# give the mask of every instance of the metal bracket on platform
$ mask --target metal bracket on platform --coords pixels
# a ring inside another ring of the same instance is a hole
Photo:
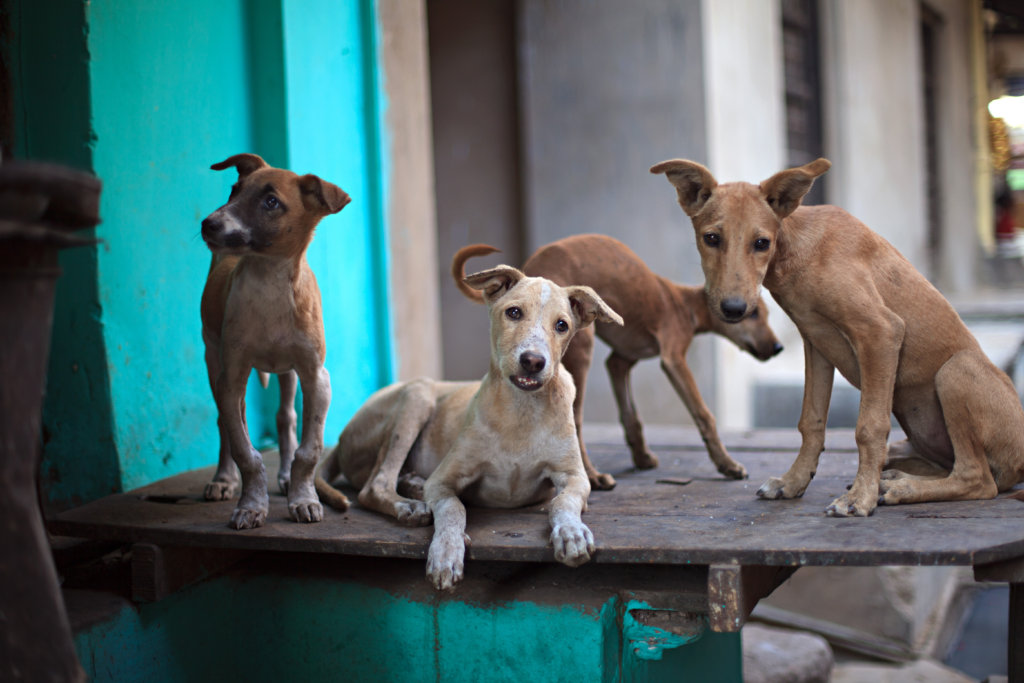
[[[796,571],[796,567],[747,566],[718,564],[710,566],[708,572],[708,611],[710,628],[716,632],[738,632],[760,599],[764,598]]]
[[[132,599],[137,602],[156,602],[180,589],[221,572],[250,553],[246,551],[213,548],[169,547],[146,543],[137,543],[132,546],[131,564],[132,584]]]

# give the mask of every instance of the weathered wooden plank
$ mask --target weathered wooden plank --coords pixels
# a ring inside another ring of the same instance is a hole
[[[833,498],[844,492],[856,470],[855,452],[825,452],[817,476],[801,500],[759,501],[755,491],[765,477],[783,472],[792,461],[789,454],[750,451],[740,457],[752,474],[748,481],[727,481],[717,474],[703,451],[660,450],[662,466],[652,471],[633,471],[624,445],[594,443],[590,452],[599,466],[615,474],[620,484],[613,491],[592,493],[584,519],[594,532],[597,544],[596,563],[732,564],[781,566],[906,564],[911,565],[980,565],[1024,556],[1024,503],[1003,497],[992,500],[880,507],[870,518],[827,518],[822,511]],[[182,474],[130,493],[112,496],[60,515],[50,523],[51,531],[65,535],[164,545],[347,554],[379,557],[424,558],[433,529],[400,527],[394,520],[355,506],[343,514],[328,510],[320,524],[299,524],[289,520],[284,496],[273,495],[266,526],[239,532],[226,526],[235,502],[203,502],[201,495],[212,469]],[[469,560],[552,561],[546,508],[542,505],[516,510],[470,509],[468,517]],[[658,478],[693,479],[685,486],[657,483]],[[277,468],[272,456],[267,458],[269,471]]]

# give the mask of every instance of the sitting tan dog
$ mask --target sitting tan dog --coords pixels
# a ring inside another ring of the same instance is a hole
[[[869,516],[879,502],[886,504],[990,498],[1024,480],[1024,410],[1008,377],[990,362],[951,305],[893,246],[845,211],[833,206],[799,207],[815,178],[831,167],[827,160],[819,159],[804,166],[783,171],[757,185],[737,182],[719,185],[707,169],[693,161],[671,160],[654,165],[650,172],[666,174],[694,228],[712,308],[724,321],[739,320],[756,306],[762,283],[795,323],[804,340],[805,382],[803,406],[799,424],[803,444],[793,465],[782,478],[770,478],[757,492],[763,498],[792,498],[802,495],[815,473],[821,452],[835,368],[862,393],[856,431],[860,465],[852,488],[829,505],[825,513],[835,516]],[[886,451],[892,413],[909,438]],[[888,457],[891,470],[881,476]]]
[[[599,472],[590,461],[582,438],[583,406],[587,375],[592,361],[595,332],[611,349],[606,366],[627,442],[636,468],[649,469],[658,466],[658,459],[648,447],[634,402],[629,375],[638,360],[659,357],[665,374],[690,413],[718,471],[731,479],[745,479],[747,470],[730,456],[718,435],[714,417],[703,400],[694,377],[686,361],[687,351],[696,333],[716,332],[763,362],[782,351],[782,346],[768,324],[768,308],[759,300],[757,311],[732,324],[710,313],[704,287],[680,285],[652,272],[632,250],[616,239],[600,234],[573,235],[541,247],[522,265],[525,274],[546,277],[560,284],[575,283],[590,286],[615,310],[625,312],[623,326],[599,323],[576,334],[562,360],[575,383],[574,418],[585,468],[593,489],[607,490],[616,486],[613,475]],[[480,293],[462,284],[466,259],[495,252],[496,248],[483,244],[464,247],[453,256],[451,271],[462,294],[475,301],[481,301]]]
[[[315,484],[323,500],[333,506],[340,493],[329,484],[342,472],[350,483],[361,489],[357,500],[366,507],[394,517],[406,525],[427,525],[433,517],[435,530],[428,554],[427,575],[437,589],[449,590],[463,577],[466,513],[462,500],[474,506],[513,508],[550,500],[551,539],[555,559],[573,567],[587,562],[594,550],[593,534],[581,521],[590,491],[573,425],[574,384],[559,361],[576,331],[597,320],[621,323],[621,319],[588,287],[561,287],[544,278],[530,278],[510,266],[500,266],[466,277],[468,285],[483,292],[491,318],[491,364],[483,381],[458,383],[420,379],[388,386],[372,395],[343,430],[336,448],[325,460]],[[417,497],[421,486],[422,500],[399,495],[399,478],[404,490]]]
[[[244,394],[252,369],[280,375],[281,403],[277,418],[281,464],[279,484],[288,497],[289,513],[298,522],[318,522],[323,513],[313,485],[314,471],[322,451],[324,422],[330,401],[330,381],[324,362],[326,348],[318,284],[304,256],[319,220],[342,209],[351,199],[342,189],[313,175],[300,176],[288,170],[273,168],[255,154],[239,154],[212,166],[215,171],[235,167],[240,174],[227,203],[202,220],[202,236],[213,255],[201,303],[202,331],[209,379],[217,405],[221,448],[217,472],[205,492],[206,499],[227,499],[236,492],[239,468],[242,481],[241,496],[229,525],[239,530],[263,525],[269,506],[266,476],[261,456],[251,444],[245,421]],[[296,375],[304,393],[302,441],[296,449],[295,409]]]

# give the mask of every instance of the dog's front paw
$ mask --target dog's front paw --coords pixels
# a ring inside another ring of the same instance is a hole
[[[659,459],[654,453],[647,449],[640,451],[634,451],[632,454],[634,465],[639,469],[644,470],[657,468],[659,465]]]
[[[783,478],[775,477],[771,477],[762,484],[757,491],[757,497],[765,499],[786,499],[799,497],[803,494],[806,487],[794,487],[789,485]]]
[[[552,530],[550,541],[554,547],[554,555],[556,560],[571,567],[577,567],[589,561],[595,549],[594,539],[592,533],[588,527],[579,521],[578,523],[556,525]]]
[[[229,524],[230,527],[238,530],[256,528],[262,526],[265,522],[267,511],[266,509],[257,509],[238,507],[233,511]]]
[[[323,518],[323,510],[322,506],[318,500],[297,500],[295,501],[290,501],[288,506],[290,515],[294,521],[306,523],[320,522]]]
[[[877,496],[873,497],[869,496],[857,496],[851,491],[835,499],[825,510],[826,515],[834,517],[851,517],[853,516],[864,517],[871,515],[877,504]]]
[[[290,474],[281,471],[278,475],[278,479],[279,489],[281,494],[287,496],[289,491],[290,485]]]
[[[468,536],[461,534],[462,538],[451,538],[451,534],[435,534],[428,551],[427,576],[437,590],[450,591],[463,578],[465,546],[468,541]]]
[[[432,523],[433,519],[432,513],[428,505],[422,501],[409,499],[397,502],[395,505],[395,516],[398,522],[403,525],[412,527],[417,526],[426,526]]]
[[[219,501],[231,499],[238,493],[238,482],[218,481],[214,480],[207,484],[204,491],[204,499],[211,501]]]

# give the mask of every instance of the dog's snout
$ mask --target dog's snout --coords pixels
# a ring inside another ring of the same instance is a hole
[[[519,358],[519,362],[522,369],[527,373],[534,374],[541,372],[544,368],[546,364],[545,358],[541,355],[534,352],[526,351],[521,354]]]
[[[777,355],[782,352],[784,348],[782,344],[777,341],[774,345],[771,355],[773,357]]]
[[[722,300],[720,304],[720,309],[725,319],[731,321],[738,321],[743,317],[747,309],[747,304],[742,298],[728,298]]]

